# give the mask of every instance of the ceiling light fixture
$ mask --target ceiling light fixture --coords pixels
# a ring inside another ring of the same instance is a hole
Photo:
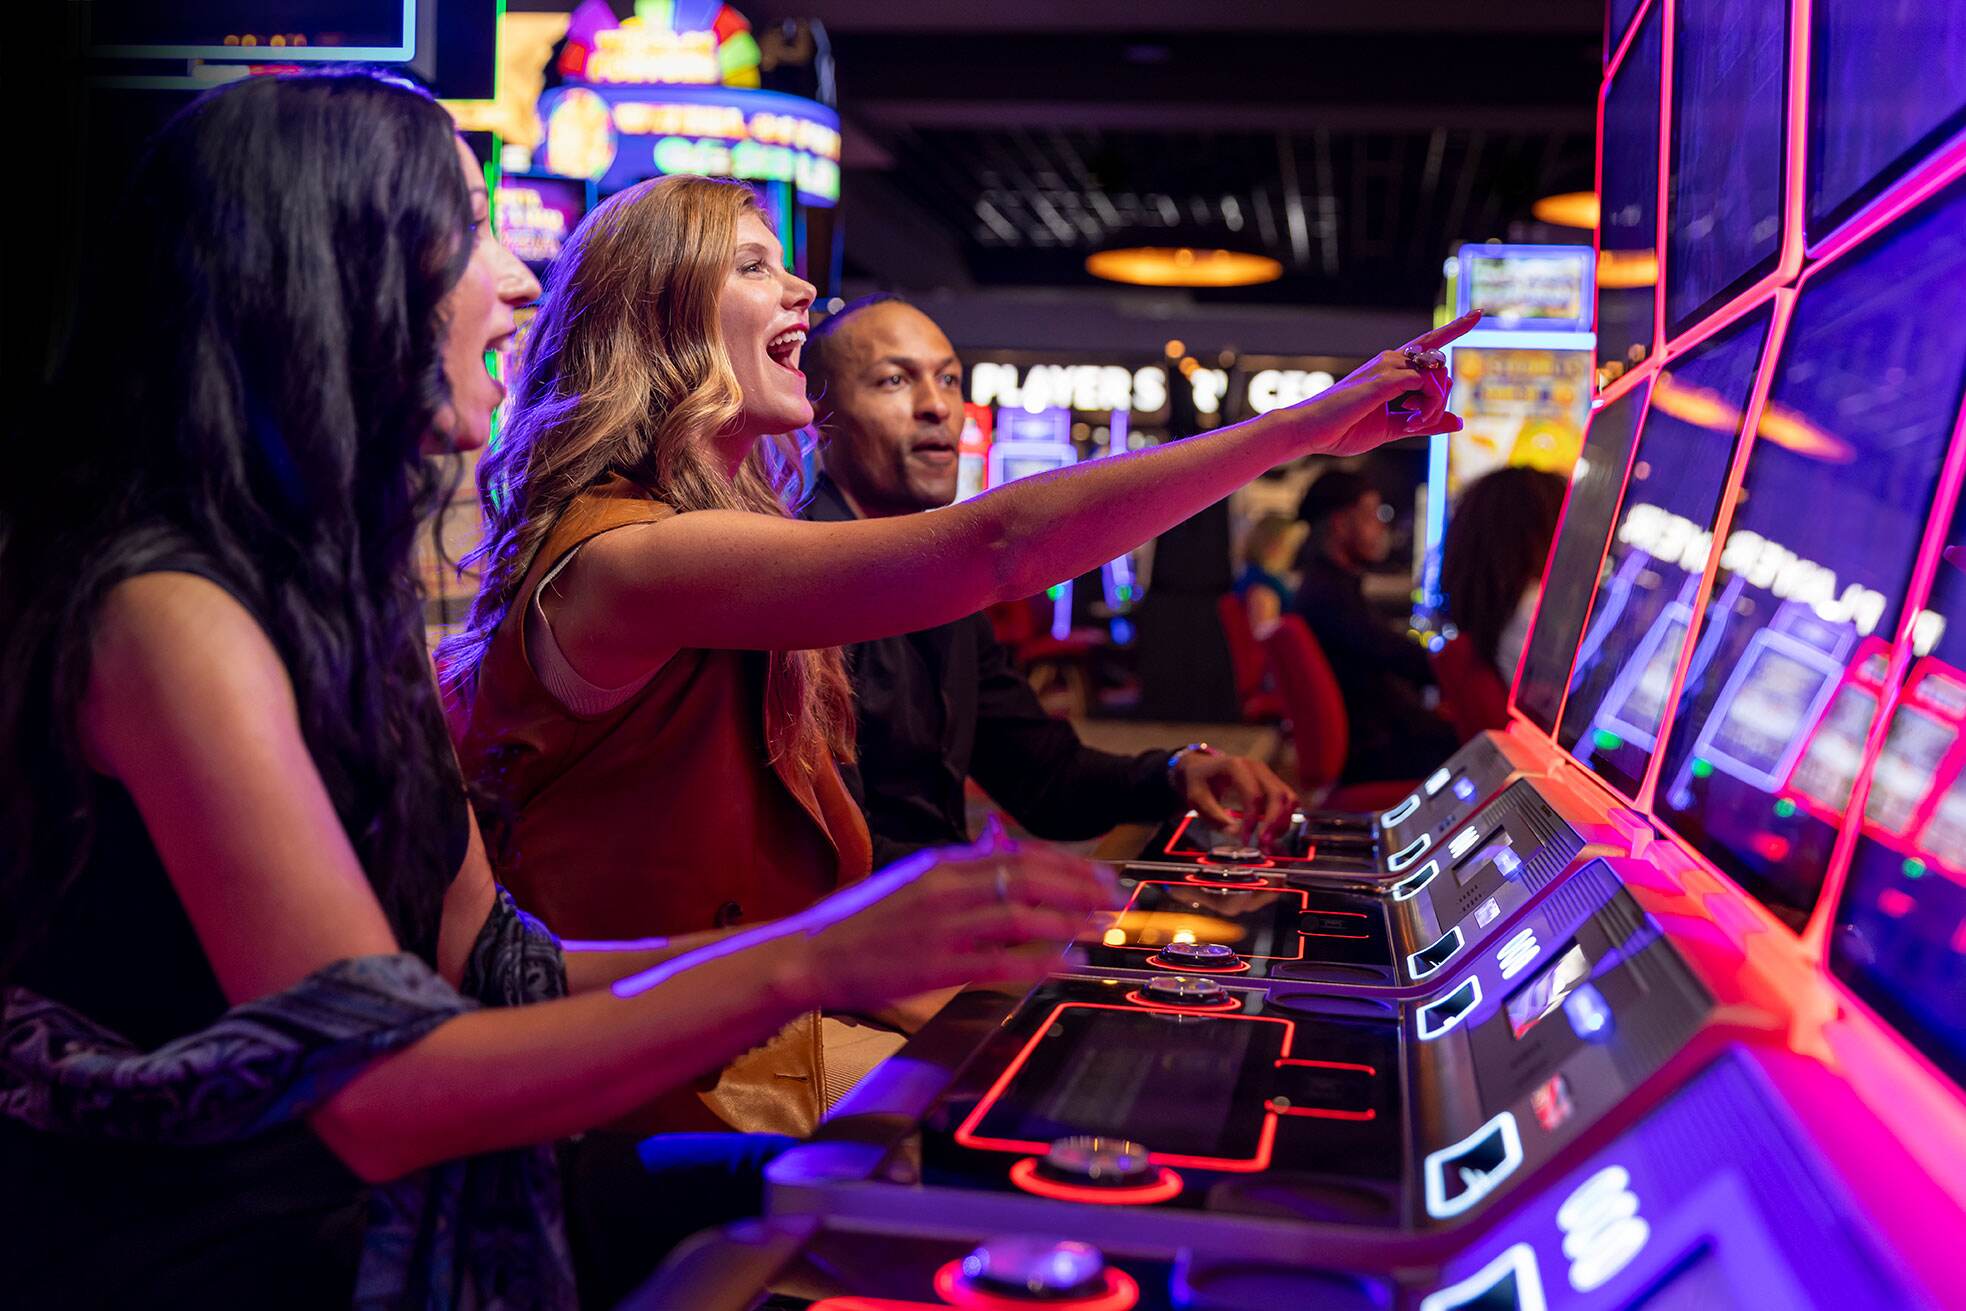
[[[1136,285],[1164,287],[1240,287],[1270,282],[1282,277],[1282,263],[1266,256],[1218,248],[1184,247],[1133,247],[1095,252],[1085,260],[1088,273],[1105,280]]]
[[[1557,226],[1585,229],[1596,229],[1600,216],[1599,198],[1595,192],[1580,191],[1552,195],[1536,201],[1532,206],[1532,216],[1539,221]]]

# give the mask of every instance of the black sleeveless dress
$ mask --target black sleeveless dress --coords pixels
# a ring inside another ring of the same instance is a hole
[[[200,1148],[167,1148],[77,1139],[38,1132],[0,1115],[0,1301],[18,1307],[348,1308],[363,1238],[367,1189],[303,1123],[282,1125],[242,1142]],[[105,778],[94,789],[96,836],[88,862],[14,980],[125,1036],[145,1051],[208,1026],[229,1006],[128,791]],[[461,865],[468,843],[468,814],[460,777],[456,807],[431,818],[451,839],[450,873]],[[197,560],[173,560],[150,567],[197,573],[240,595],[216,570]],[[404,945],[434,965],[435,940]]]

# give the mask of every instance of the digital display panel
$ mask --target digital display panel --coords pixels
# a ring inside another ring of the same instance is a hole
[[[1821,888],[1836,831],[1837,796],[1825,808],[1796,793],[1798,769],[1820,728],[1858,739],[1862,696],[1832,716],[1839,690],[1854,684],[1899,626],[1904,598],[1966,383],[1966,183],[1955,184],[1806,283],[1779,359],[1702,630],[1697,633],[1679,711],[1669,729],[1656,807],[1661,818],[1793,926],[1805,921]]]
[[[1669,335],[1676,335],[1775,268],[1781,250],[1785,174],[1788,0],[1680,0],[1675,9],[1672,137],[1667,202],[1666,316]]]
[[[1709,556],[1712,535],[1773,317],[1772,307],[1756,311],[1677,358],[1658,375],[1582,644],[1570,680],[1558,741],[1626,795],[1633,798],[1656,749],[1666,702]]]
[[[1940,566],[1920,627],[1928,635],[1936,633],[1927,652],[1914,660],[1872,777],[1862,825],[1831,939],[1831,969],[1955,1080],[1966,1086],[1966,752],[1962,721],[1966,719],[1966,576],[1966,507],[1964,503],[1950,523],[1948,563]]]
[[[1060,1009],[973,1130],[975,1139],[1041,1144],[1077,1135],[1113,1136],[1141,1143],[1155,1153],[1244,1161],[1257,1155],[1265,1116],[1263,1103],[1276,1061],[1285,1054],[1289,1026],[1280,1022],[1224,1016],[1171,1027],[1168,1016],[1134,1008],[1066,1004]]]
[[[1590,965],[1580,945],[1574,944],[1535,978],[1508,999],[1505,1010],[1513,1037],[1519,1040],[1541,1020],[1559,1008],[1567,997],[1589,976]]]
[[[1811,68],[1805,208],[1810,239],[1821,238],[1966,125],[1966,6],[1922,0],[1813,0],[1811,11]]]
[[[1611,78],[1603,109],[1596,353],[1600,375],[1607,383],[1646,359],[1655,351],[1658,204],[1663,5],[1654,4]]]
[[[1645,380],[1593,415],[1586,433],[1584,450],[1572,474],[1572,482],[1533,627],[1528,639],[1517,695],[1517,707],[1545,732],[1554,733],[1571,662],[1579,640],[1613,516],[1623,486],[1639,420],[1651,383]]]
[[[549,176],[506,175],[498,186],[493,207],[499,241],[544,283],[547,271],[589,207],[591,186],[583,180]]]

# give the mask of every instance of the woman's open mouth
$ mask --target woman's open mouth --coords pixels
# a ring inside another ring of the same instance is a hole
[[[803,375],[799,367],[799,359],[802,347],[808,337],[804,328],[795,328],[779,334],[768,341],[765,348],[767,356],[775,363],[791,372]]]

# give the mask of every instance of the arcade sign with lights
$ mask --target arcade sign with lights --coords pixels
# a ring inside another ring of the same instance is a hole
[[[841,140],[838,115],[831,107],[806,98],[758,88],[759,49],[745,20],[728,5],[686,5],[638,0],[636,14],[614,25],[609,6],[589,0],[573,12],[559,68],[566,81],[539,98],[545,138],[535,163],[554,174],[593,180],[606,193],[650,177],[684,174],[790,184],[807,206],[831,207],[839,201]]]

